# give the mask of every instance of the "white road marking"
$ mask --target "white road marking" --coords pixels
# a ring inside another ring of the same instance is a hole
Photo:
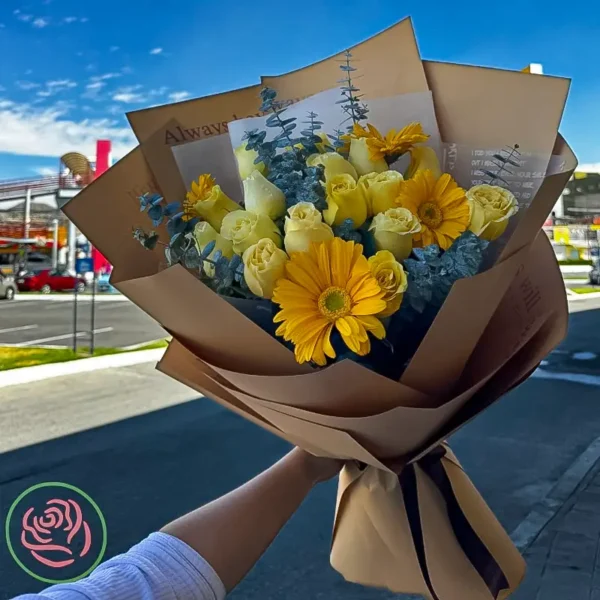
[[[573,373],[566,373],[545,371],[539,367],[531,376],[533,378],[565,381],[575,383],[600,387],[600,376],[596,375]]]
[[[28,325],[15,327],[10,328],[0,329],[0,334],[3,333],[7,333],[17,331],[21,331],[34,329],[38,327],[37,323],[32,325]]]
[[[592,352],[577,352],[572,355],[572,359],[579,360],[592,360],[596,358],[597,356],[598,355]]]
[[[31,340],[14,345],[17,347],[22,347],[40,344],[45,342],[58,340],[72,338],[74,334],[71,333],[67,334]],[[113,331],[113,327],[107,327],[94,330],[94,334],[96,334]],[[88,332],[78,332],[75,337],[81,337],[89,334]]]

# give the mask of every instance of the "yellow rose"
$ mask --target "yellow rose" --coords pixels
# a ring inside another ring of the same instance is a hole
[[[402,208],[393,208],[381,213],[377,214],[373,219],[369,230],[374,232],[375,243],[377,250],[389,250],[397,260],[404,260],[409,256],[412,250],[412,237],[421,230],[421,226],[418,220],[408,209]]]
[[[288,209],[289,217],[286,217],[284,228],[285,233],[284,242],[285,248],[287,253],[308,251],[311,243],[316,243],[325,241],[334,238],[333,230],[327,224],[322,222],[322,215],[319,210],[315,208],[314,204],[307,202],[301,202]]]
[[[265,178],[259,171],[255,170],[243,182],[245,209],[256,214],[264,214],[273,220],[285,215],[286,205],[285,196],[279,188]]]
[[[193,207],[198,216],[209,223],[216,231],[220,231],[222,221],[227,214],[240,208],[238,204],[228,197],[221,189],[219,185],[203,185],[201,176],[199,183],[193,182],[191,187],[191,191],[187,193],[186,200],[190,204],[194,203]]]
[[[356,170],[349,162],[336,152],[327,152],[322,154],[314,154],[308,157],[307,162],[306,160],[308,166],[313,167],[321,165],[324,169],[325,179],[329,179],[333,176],[340,174],[349,174],[356,180],[358,177]]]
[[[244,278],[248,286],[253,293],[258,296],[269,299],[272,297],[275,285],[279,279],[285,275],[285,266],[288,259],[287,255],[283,250],[279,249],[272,239],[263,239],[245,250],[242,258],[244,266]]]
[[[232,242],[226,239],[221,235],[207,222],[198,222],[194,228],[194,233],[193,233],[198,251],[201,252],[210,242],[215,241],[215,247],[208,257],[209,259],[213,257],[216,252],[220,251],[223,256],[230,258],[234,255]],[[209,277],[214,277],[214,266],[209,263],[204,263],[204,269]]]
[[[290,228],[299,228],[302,223],[304,223],[311,227],[315,226],[322,222],[322,213],[315,207],[313,203],[307,202],[299,202],[288,209],[288,216],[285,217],[284,232],[287,233]]]
[[[367,198],[369,214],[371,216],[384,212],[390,208],[394,208],[398,206],[396,199],[398,196],[403,179],[402,175],[398,171],[389,170],[382,173],[373,173],[361,176],[358,184],[363,186],[365,190]]]
[[[374,172],[380,173],[388,170],[389,168],[386,162],[383,158],[375,160],[371,160],[366,138],[351,138],[349,156],[349,161],[355,168],[359,176],[365,175]]]
[[[495,240],[503,234],[508,225],[509,219],[518,212],[518,202],[514,195],[508,190],[498,186],[483,184],[472,187],[466,194],[470,209],[471,217],[469,229],[481,238],[490,241]]]
[[[241,255],[248,248],[264,238],[269,238],[279,247],[281,247],[281,235],[278,228],[272,220],[265,215],[260,215],[244,210],[238,210],[228,214],[223,220],[221,231],[221,235],[232,242],[234,252]]]
[[[393,254],[386,250],[379,251],[373,256],[368,259],[370,271],[377,281],[384,294],[383,300],[387,303],[387,308],[376,316],[382,318],[390,316],[398,310],[402,302],[403,295],[407,288],[408,284],[407,277],[403,267],[395,258]]]
[[[359,228],[367,218],[367,199],[363,186],[358,186],[354,178],[348,174],[342,174],[331,177],[326,183],[326,198],[328,207],[323,213],[325,220],[329,225],[338,226],[348,219],[352,219],[354,228]]]
[[[250,176],[252,172],[256,170],[264,175],[266,171],[266,165],[262,162],[255,164],[255,160],[258,156],[258,152],[255,150],[248,150],[244,141],[241,145],[235,148],[234,152],[237,163],[240,176],[242,180],[243,180]]]
[[[413,177],[418,170],[430,170],[433,174],[436,180],[442,175],[442,173],[437,155],[432,148],[425,146],[418,147],[412,147],[410,150],[411,162],[404,175],[407,180]]]

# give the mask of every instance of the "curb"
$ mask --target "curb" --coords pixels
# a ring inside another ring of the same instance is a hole
[[[105,369],[135,365],[150,362],[159,362],[167,348],[158,348],[149,350],[129,352],[125,353],[80,359],[58,363],[26,367],[0,372],[0,388],[24,384],[53,378]]]
[[[46,295],[42,294],[30,295],[23,293],[15,295],[13,302],[31,302],[35,301],[52,302],[74,302],[74,294],[52,294]],[[95,302],[117,302],[130,301],[127,297],[121,294],[97,294],[95,297]],[[92,294],[79,294],[77,297],[78,302],[91,302],[92,298]]]
[[[576,491],[581,483],[600,458],[600,437],[592,441],[590,445],[576,458],[547,495],[536,504],[521,523],[513,531],[510,537],[521,553],[530,546],[548,524],[557,514],[568,500]]]

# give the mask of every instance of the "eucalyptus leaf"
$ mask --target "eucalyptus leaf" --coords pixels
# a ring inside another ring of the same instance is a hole
[[[202,260],[204,260],[208,258],[215,248],[216,245],[216,241],[212,240],[214,241],[209,242],[202,250],[202,251],[200,255]]]

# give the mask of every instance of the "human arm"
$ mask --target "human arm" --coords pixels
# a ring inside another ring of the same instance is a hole
[[[341,463],[332,459],[318,458],[296,448],[271,467],[234,491],[170,523],[161,530],[183,541],[195,550],[210,564],[217,573],[228,591],[232,590],[258,560],[316,483],[333,477],[341,468]]]
[[[159,533],[154,533],[124,554],[115,557],[102,564],[87,577],[77,582],[52,586],[40,593],[21,596],[18,600],[223,600],[225,593],[233,588],[261,556],[282,527],[293,514],[315,483],[333,477],[342,465],[336,460],[317,458],[296,448],[270,468],[236,490],[168,524]]]

